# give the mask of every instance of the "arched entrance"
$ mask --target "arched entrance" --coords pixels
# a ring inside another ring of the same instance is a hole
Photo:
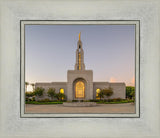
[[[79,80],[75,83],[75,98],[79,99],[83,99],[85,96],[85,85],[83,81]]]

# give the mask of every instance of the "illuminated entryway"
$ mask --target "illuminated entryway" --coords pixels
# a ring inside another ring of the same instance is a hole
[[[78,81],[77,83],[76,81],[75,88],[75,97],[78,98],[84,98],[85,94],[85,86],[84,82],[80,81]]]

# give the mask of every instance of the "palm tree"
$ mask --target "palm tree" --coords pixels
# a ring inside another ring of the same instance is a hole
[[[33,91],[35,90],[35,85],[36,84],[32,83],[31,84]]]
[[[25,82],[25,91],[27,91],[27,88],[29,84],[29,82]]]

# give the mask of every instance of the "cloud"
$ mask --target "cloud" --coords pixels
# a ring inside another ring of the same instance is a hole
[[[131,81],[132,85],[135,86],[135,78],[134,75]]]
[[[127,83],[128,86],[135,86],[135,77],[133,76],[130,81],[130,82]]]
[[[116,79],[114,77],[110,77],[110,82],[116,82]]]
[[[135,82],[135,78],[133,76],[132,81],[133,85]]]

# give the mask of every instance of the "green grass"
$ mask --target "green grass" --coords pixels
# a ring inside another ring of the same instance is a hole
[[[33,101],[29,101],[31,102],[26,101],[25,103],[28,104],[62,104],[64,103],[59,101],[57,102],[43,102]]]
[[[119,101],[107,102],[101,101],[95,103],[99,104],[115,104],[128,103],[132,103],[134,101],[132,100],[123,100]]]
[[[41,101],[42,102],[38,101],[28,101],[30,102],[27,101],[24,103],[29,104],[63,104],[63,101],[50,101],[48,102],[46,101],[47,102]],[[120,101],[113,101],[109,102],[105,101],[99,101],[95,103],[99,104],[117,104],[130,103],[134,101],[132,100],[122,100]]]

